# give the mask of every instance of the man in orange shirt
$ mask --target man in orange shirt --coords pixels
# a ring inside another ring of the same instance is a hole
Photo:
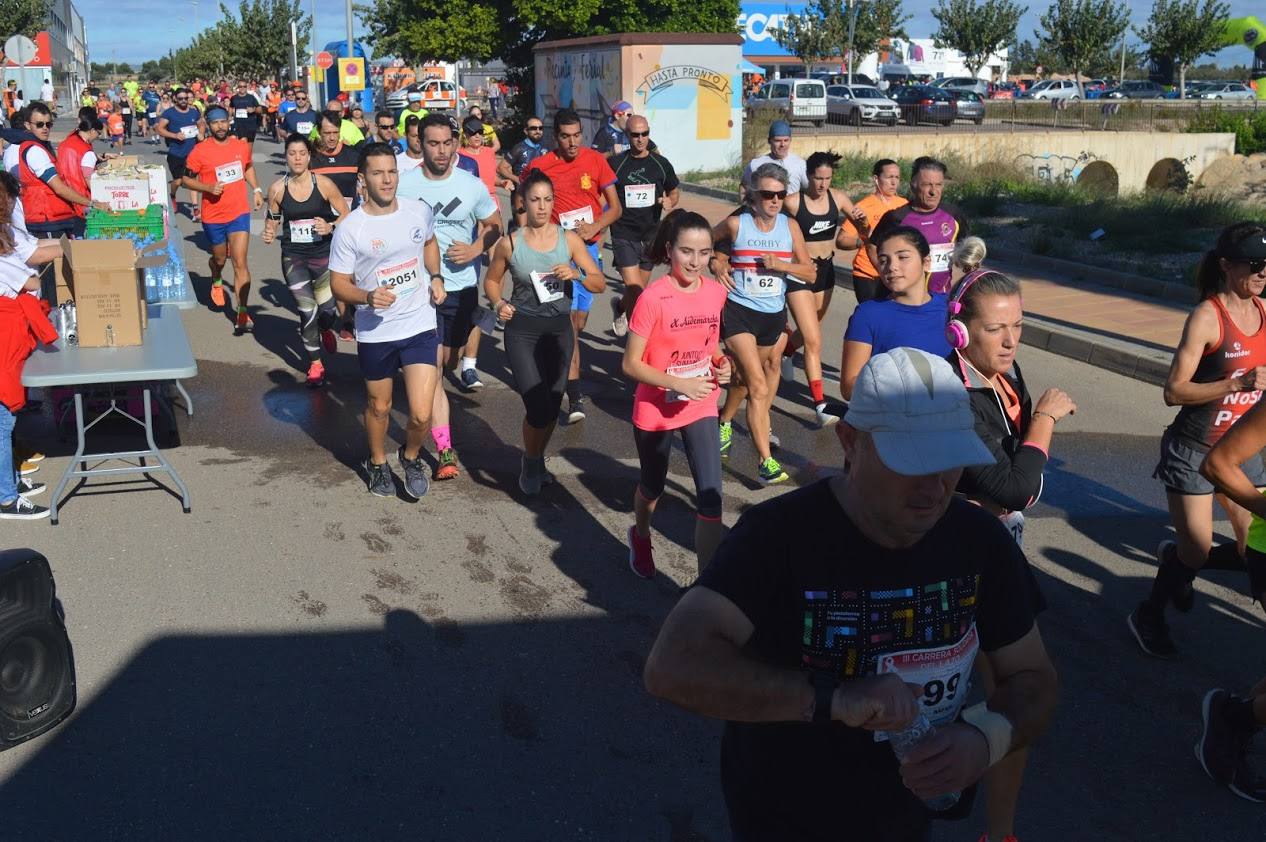
[[[211,247],[210,270],[212,281],[211,298],[214,305],[224,307],[226,303],[221,276],[227,257],[231,258],[234,270],[234,293],[237,304],[235,336],[253,330],[253,322],[247,310],[251,278],[247,260],[252,202],[247,190],[248,185],[253,191],[253,209],[262,208],[263,196],[253,167],[250,144],[241,138],[229,136],[229,112],[214,105],[205,114],[211,136],[196,145],[188,157],[183,181],[186,188],[205,194],[202,203],[202,225]]]
[[[871,260],[866,247],[871,233],[880,219],[889,211],[907,204],[907,199],[897,194],[901,179],[900,165],[890,159],[881,159],[874,166],[872,172],[875,192],[854,203],[856,208],[864,211],[867,221],[866,230],[860,231],[853,220],[846,217],[837,236],[836,246],[845,250],[856,250],[852,268],[852,284],[858,303],[877,297],[882,287],[877,269]]]

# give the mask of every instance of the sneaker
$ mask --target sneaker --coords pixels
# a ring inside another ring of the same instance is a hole
[[[47,456],[41,452],[33,452],[28,454],[24,462],[27,463],[38,463],[43,461]]]
[[[612,319],[611,332],[618,338],[622,338],[626,336],[628,331],[628,319],[622,310],[622,300],[618,297],[611,299],[612,315]]]
[[[779,449],[781,446],[781,442],[778,436],[771,429],[768,436],[769,442],[770,449]]]
[[[720,422],[719,427],[720,453],[724,457],[728,456],[732,445],[733,431],[732,422]]]
[[[543,463],[538,459],[527,457],[525,453],[521,458],[521,470],[518,481],[521,491],[526,495],[532,496],[540,493],[543,482]]]
[[[368,490],[373,495],[383,497],[391,497],[395,496],[394,476],[388,464],[384,463],[380,465],[375,464],[368,458],[361,464],[366,473]]]
[[[485,386],[480,379],[476,370],[472,368],[464,369],[460,372],[460,380],[463,387],[466,391],[475,391],[483,388]]]
[[[46,490],[46,484],[28,479],[24,477],[20,477],[17,484],[17,488],[19,495],[36,495],[42,493]]]
[[[815,414],[817,423],[820,429],[834,424],[841,420],[839,416],[829,412],[826,409],[825,403],[815,408]]]
[[[1222,689],[1212,689],[1204,697],[1202,707],[1203,726],[1201,735],[1195,746],[1195,754],[1203,769],[1215,782],[1225,785],[1235,794],[1244,799],[1260,803],[1266,801],[1266,783],[1261,779],[1248,761],[1246,749],[1252,734],[1237,730],[1228,719],[1225,712],[1227,704],[1236,697]]]
[[[333,330],[329,329],[320,330],[320,339],[322,347],[327,353],[332,354],[337,353],[337,347],[338,337]]]
[[[354,327],[349,323],[343,325],[337,333],[337,337],[339,341],[348,342],[355,342],[355,336]]]
[[[20,476],[27,476],[36,472],[40,469],[40,465],[32,463],[30,460],[22,462],[19,468],[19,472]]]
[[[226,304],[226,297],[222,282],[213,281],[210,291],[210,299],[215,307],[223,308]]]
[[[1177,655],[1177,650],[1171,638],[1163,615],[1156,616],[1146,603],[1141,603],[1127,618],[1127,624],[1136,641],[1143,652],[1154,657],[1165,659],[1174,659]]]
[[[325,371],[322,361],[313,361],[308,370],[306,377],[306,384],[310,387],[319,387],[325,384]]]
[[[554,474],[548,470],[547,464],[550,457],[544,457],[542,464],[541,481],[543,486],[554,484],[556,482],[556,478]]]
[[[11,519],[28,520],[41,519],[49,516],[49,509],[32,503],[20,495],[8,503],[0,503],[0,519]]]
[[[254,328],[253,318],[245,311],[238,311],[235,323],[235,335],[241,335],[252,332]]]
[[[794,358],[790,355],[783,355],[780,364],[780,372],[781,380],[789,383],[794,382]]]
[[[651,540],[649,537],[643,537],[638,534],[636,528],[631,526],[628,530],[627,534],[629,545],[629,564],[634,573],[643,578],[650,578],[654,576],[655,570]]]
[[[413,500],[418,500],[428,492],[430,482],[426,475],[426,469],[420,453],[412,459],[407,459],[404,455],[403,447],[399,447],[397,454],[398,461],[404,476],[404,481],[403,485],[406,496]]]
[[[1175,609],[1183,613],[1190,612],[1194,606],[1195,592],[1194,594],[1194,580],[1180,589],[1171,594],[1171,601]],[[1156,557],[1160,566],[1165,564],[1167,557],[1173,557],[1176,562],[1176,541],[1165,539],[1159,543],[1156,552]]]
[[[759,464],[758,477],[761,482],[766,485],[770,485],[780,483],[789,479],[788,475],[782,468],[779,462],[771,456]]]
[[[435,473],[435,479],[441,481],[454,479],[460,476],[457,457],[455,449],[450,447],[440,451],[437,455],[438,463]]]
[[[574,424],[584,420],[587,417],[584,409],[584,397],[582,396],[573,400],[569,399],[567,422],[570,424]]]

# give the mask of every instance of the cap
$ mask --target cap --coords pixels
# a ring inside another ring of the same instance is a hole
[[[209,122],[220,120],[228,120],[229,116],[227,110],[219,107],[213,107],[208,109],[205,115],[205,119]]]
[[[1231,244],[1223,253],[1218,253],[1219,257],[1230,260],[1266,259],[1266,234],[1259,230],[1255,230]]]
[[[918,349],[902,347],[871,357],[857,377],[845,420],[851,427],[870,433],[881,461],[895,473],[908,476],[923,476],[966,466],[993,464],[996,460],[974,430],[974,418],[966,388],[946,360]]]
[[[612,115],[624,112],[628,112],[633,110],[632,106],[629,102],[621,100],[623,101],[616,102],[612,107]]]
[[[775,120],[770,124],[768,138],[781,137],[791,137],[791,125],[785,120]]]
[[[478,117],[468,117],[463,121],[462,126],[464,132],[471,135],[478,134],[482,135],[483,131],[483,123]]]
[[[408,93],[407,98],[409,102],[418,102],[422,101],[423,97],[422,92],[415,91]]]

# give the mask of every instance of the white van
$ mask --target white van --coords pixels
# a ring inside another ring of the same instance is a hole
[[[820,80],[798,78],[770,80],[763,85],[758,93],[748,100],[749,113],[766,108],[783,110],[789,122],[808,121],[818,128],[825,123],[827,116],[827,104],[826,85]]]

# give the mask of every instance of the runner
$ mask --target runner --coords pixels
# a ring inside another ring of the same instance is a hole
[[[190,106],[194,95],[188,88],[180,88],[175,93],[173,106],[162,112],[156,128],[157,134],[165,139],[167,150],[167,163],[171,177],[169,189],[173,212],[177,207],[177,195],[185,174],[187,158],[194,148],[205,136],[205,124],[201,112]],[[198,193],[192,193],[190,207],[190,217],[196,221],[198,217]]]
[[[106,126],[109,137],[109,144],[111,148],[120,150],[120,154],[125,141],[125,128],[122,116],[116,112],[110,111],[106,116],[104,121]]]
[[[919,230],[899,225],[873,237],[873,244],[878,250],[877,260],[887,295],[882,299],[873,299],[862,303],[852,314],[846,331],[840,373],[841,394],[846,403],[851,400],[855,382],[866,363],[872,356],[900,347],[913,347],[945,358],[951,350],[944,331],[947,320],[947,296],[928,292],[927,280],[931,267],[930,247]]]
[[[309,136],[316,126],[319,115],[310,105],[308,94],[302,90],[297,90],[294,97],[295,105],[294,109],[288,111],[283,121],[284,129],[287,135],[297,133]]]
[[[141,96],[144,107],[144,118],[142,122],[142,135],[149,143],[158,144],[156,129],[162,97],[153,81],[150,81]]]
[[[867,244],[878,222],[888,211],[905,205],[908,200],[898,194],[901,178],[900,166],[892,159],[880,159],[872,169],[872,178],[875,188],[874,192],[855,203],[855,207],[865,214],[865,224],[847,217],[843,220],[836,244],[840,249],[855,250],[852,267],[852,286],[858,304],[876,297],[882,290],[879,273],[871,259]]]
[[[255,94],[250,92],[246,80],[238,80],[236,88],[236,92],[229,100],[229,109],[232,116],[232,132],[234,136],[243,140],[249,145],[253,145],[259,126],[260,115],[263,110],[260,101]]]
[[[188,189],[203,194],[202,226],[210,246],[211,301],[216,307],[225,308],[227,304],[223,288],[222,274],[227,258],[232,260],[234,275],[234,296],[236,303],[235,335],[253,331],[253,320],[248,311],[251,276],[248,261],[251,212],[262,207],[263,197],[253,165],[250,144],[245,139],[229,136],[229,113],[218,106],[207,110],[207,120],[211,136],[199,143],[189,155],[183,181]],[[253,191],[253,199],[248,197],[247,186]]]
[[[267,198],[268,212],[262,237],[265,243],[271,243],[280,229],[283,279],[294,296],[300,317],[300,338],[310,360],[306,380],[308,386],[322,386],[325,381],[325,368],[321,356],[322,345],[330,355],[337,351],[337,342],[332,327],[337,321],[337,308],[329,288],[328,264],[332,235],[338,220],[346,219],[349,211],[339,190],[328,177],[310,173],[311,151],[310,143],[304,135],[295,133],[288,138],[285,146],[288,174],[270,185]]]
[[[967,224],[958,210],[942,203],[944,185],[947,169],[944,163],[936,159],[924,156],[916,159],[912,165],[909,202],[884,214],[872,229],[872,237],[867,246],[871,263],[876,263],[875,240],[889,229],[904,225],[918,229],[930,245],[932,262],[928,288],[932,293],[948,293],[951,278],[950,259],[956,241],[967,233]]]
[[[478,180],[485,186],[495,206],[499,209],[499,201],[496,193],[498,186],[506,186],[508,190],[513,185],[508,182],[501,184],[497,178],[497,158],[492,148],[483,144],[485,139],[481,131],[482,124],[476,117],[469,117],[466,122],[463,144],[455,153],[475,163]]]
[[[520,182],[529,164],[547,151],[542,144],[544,125],[540,118],[533,116],[527,119],[524,139],[514,146],[508,155],[500,159],[498,166],[498,173],[501,178],[511,181],[515,188],[511,193],[511,208],[513,216],[512,226],[524,225],[522,200],[518,192]]]
[[[662,214],[673,209],[680,200],[679,181],[672,165],[664,156],[650,150],[650,128],[647,119],[639,115],[625,114],[624,120],[629,148],[615,153],[608,159],[617,179],[617,192],[623,208],[621,215],[611,226],[611,245],[615,264],[624,284],[623,297],[612,301],[614,316],[611,331],[618,337],[624,337],[628,331],[628,314],[632,313],[639,294],[646,288],[653,265],[647,251]]]
[[[420,120],[425,118],[429,112],[423,106],[423,94],[419,91],[414,91],[407,94],[407,103],[406,107],[399,116],[397,123],[397,129],[401,136],[407,136],[406,129],[406,122],[411,116]]]
[[[375,118],[375,141],[389,144],[398,156],[406,151],[406,143],[397,132],[396,123],[390,111],[383,110],[376,113]]]
[[[351,108],[348,118],[353,125],[361,132],[362,136],[368,138],[373,134],[374,130],[365,118],[363,108],[358,104],[354,104]]]
[[[321,112],[317,117],[317,123],[314,131],[318,131],[318,139],[312,157],[311,172],[330,178],[343,197],[345,205],[350,209],[357,207],[360,199],[359,193],[362,182],[358,175],[360,152],[342,141],[340,131],[343,122],[338,115],[330,112]],[[341,315],[341,323],[338,333],[338,339],[346,342],[355,341],[354,325],[355,321],[354,308],[340,299],[338,304]]]
[[[539,169],[551,178],[555,193],[552,221],[574,231],[584,239],[595,264],[602,270],[600,248],[603,231],[621,217],[622,208],[616,189],[616,177],[605,158],[594,150],[583,146],[580,115],[570,109],[561,109],[555,113],[554,132],[557,145],[556,150],[535,158],[528,164],[528,171]],[[593,303],[593,295],[584,287],[573,290],[571,318],[574,332],[573,349],[567,385],[568,403],[568,423],[577,423],[585,419],[584,398],[580,390],[580,360],[579,337],[585,326]]]
[[[794,283],[788,287],[787,304],[798,329],[788,337],[781,361],[781,380],[794,383],[793,355],[797,349],[803,348],[805,370],[819,428],[838,422],[839,416],[827,412],[822,382],[821,347],[821,322],[825,317],[835,285],[834,247],[840,220],[851,217],[864,225],[865,215],[857,211],[845,192],[830,187],[840,156],[829,152],[815,152],[807,160],[808,180],[803,190],[787,196],[785,211],[796,221],[806,244],[806,249],[816,268],[816,280],[810,285]]]
[[[460,381],[466,392],[484,388],[476,369],[480,336],[478,292],[479,267],[483,254],[501,238],[500,214],[480,181],[451,165],[456,154],[454,136],[444,115],[430,115],[419,123],[424,163],[401,177],[397,194],[403,198],[418,200],[431,209],[435,239],[443,259],[440,270],[445,292],[444,303],[435,306],[438,342],[437,364],[439,373],[456,370],[460,356]],[[431,430],[438,456],[437,480],[457,478],[459,470],[451,433],[449,404],[442,382],[435,390]]]
[[[394,154],[386,144],[371,143],[361,150],[358,167],[367,200],[337,226],[330,253],[331,286],[335,296],[356,311],[359,363],[366,382],[367,400],[365,423],[369,455],[362,465],[370,494],[389,498],[396,494],[393,474],[387,462],[385,443],[393,401],[393,377],[398,368],[402,373],[410,410],[405,443],[396,453],[404,476],[403,490],[406,497],[418,501],[430,488],[421,454],[437,383],[436,361],[438,350],[435,307],[445,299],[439,246],[434,235],[432,213],[424,203],[396,197],[397,179]],[[429,276],[429,284],[422,281],[423,272]]]
[[[338,136],[341,143],[349,147],[357,147],[365,141],[365,135],[357,126],[348,119],[344,108],[344,104],[340,99],[331,100],[327,108],[322,114],[331,120],[335,121],[339,127],[339,132]],[[315,126],[310,135],[310,140],[317,141],[320,128]]]
[[[956,245],[951,255],[952,288],[956,287],[963,278],[980,268],[987,255],[987,248],[982,238],[970,236],[961,239]]]
[[[650,528],[656,504],[664,491],[674,433],[679,430],[695,487],[697,511],[694,540],[698,571],[701,575],[723,537],[720,448],[716,389],[729,383],[730,360],[718,351],[721,315],[727,300],[726,288],[705,274],[712,252],[712,232],[707,220],[694,212],[672,211],[663,219],[647,252],[656,262],[670,264],[670,272],[649,285],[635,304],[623,360],[624,375],[637,382],[632,417],[641,475],[634,497],[635,523],[628,531],[630,566],[637,575],[650,579],[655,573]],[[630,138],[636,145],[636,123],[629,119]]]
[[[972,808],[972,786],[991,766],[1040,737],[1055,710],[1058,682],[1026,595],[1031,579],[1023,553],[993,516],[953,494],[962,467],[989,463],[992,455],[975,433],[967,394],[945,359],[904,347],[872,358],[864,371],[848,415],[837,427],[849,470],[761,504],[744,513],[700,578],[669,615],[646,663],[645,684],[651,693],[702,715],[727,720],[722,740],[721,779],[734,838],[746,840],[928,840],[933,812],[921,799],[954,798],[946,818],[964,817]],[[990,702],[964,708],[968,675],[974,661],[988,661],[999,685]],[[910,743],[902,762],[882,739],[900,733]],[[934,724],[936,733],[914,742],[919,721]]]
[[[627,124],[633,112],[631,104],[626,101],[619,101],[612,106],[612,116],[606,119],[595,135],[592,146],[597,151],[603,154],[609,159],[630,149],[630,138],[627,132]]]
[[[1197,472],[1207,453],[1260,398],[1266,383],[1266,310],[1259,298],[1266,286],[1266,225],[1242,221],[1223,230],[1198,267],[1197,284],[1201,301],[1187,319],[1164,389],[1165,403],[1181,408],[1161,439],[1161,458],[1153,475],[1165,485],[1168,505],[1178,541],[1162,540],[1157,550],[1159,566],[1149,594],[1128,617],[1129,627],[1141,649],[1149,655],[1171,659],[1178,655],[1163,614],[1168,601],[1184,614],[1194,606],[1193,580],[1201,569],[1243,569],[1251,513],[1223,494],[1216,494],[1230,521],[1236,541],[1211,548],[1214,486]],[[1266,487],[1266,472],[1259,454],[1244,457],[1243,472],[1254,487]],[[1264,568],[1254,576],[1257,597],[1266,572]]]
[[[421,136],[421,119],[413,119],[406,122],[404,132],[404,150],[397,152],[397,167],[400,178],[409,171],[422,165],[423,159],[423,154]]]
[[[282,95],[279,89],[270,88],[264,100],[266,107],[263,129],[265,133],[271,135],[276,139],[278,128],[278,117],[282,100]]]
[[[995,464],[965,467],[956,491],[998,517],[1022,548],[1025,522],[1023,511],[1037,502],[1043,489],[1043,475],[1056,425],[1064,416],[1076,413],[1076,404],[1059,388],[1048,388],[1034,406],[1015,356],[1024,322],[1020,284],[999,272],[974,270],[958,284],[949,300],[946,336],[952,349],[948,359],[969,392],[976,432],[994,456]],[[983,839],[1014,840],[1014,826],[1020,786],[1027,761],[1027,749],[1011,753],[986,773],[987,831]],[[1035,578],[1028,570],[1035,616],[1047,608]],[[994,682],[987,662],[977,664],[987,697],[993,694]]]
[[[49,140],[53,123],[51,111],[41,102],[34,102],[24,109],[26,129],[31,134],[17,146],[17,176],[21,185],[21,205],[23,209],[25,228],[38,239],[57,239],[64,235],[83,237],[85,225],[84,218],[78,213],[77,206],[90,206],[103,210],[109,210],[108,204],[91,201],[89,194],[74,189],[58,172],[56,166],[56,154]]]
[[[732,421],[746,397],[746,421],[758,458],[758,478],[765,485],[783,482],[789,477],[771,454],[770,407],[778,389],[780,356],[785,339],[785,299],[788,282],[811,283],[817,272],[809,258],[802,234],[782,212],[787,193],[788,174],[779,164],[765,164],[753,174],[745,208],[740,214],[727,217],[714,229],[714,243],[730,243],[731,255],[728,260],[724,254],[716,258],[717,277],[729,290],[722,318],[722,336],[740,375],[730,383],[719,419],[720,453],[727,457],[732,443]]]
[[[524,451],[518,485],[525,495],[535,495],[554,478],[545,467],[545,451],[558,419],[574,344],[569,300],[577,282],[599,292],[603,284],[602,275],[582,239],[573,231],[566,231],[553,220],[554,189],[548,177],[540,169],[526,173],[520,187],[526,204],[525,226],[497,243],[483,287],[497,317],[505,323],[505,351],[516,389],[524,402],[525,414],[522,429]],[[507,272],[513,282],[508,298],[504,296],[503,282]]]
[[[775,120],[770,126],[768,136],[770,153],[753,159],[747,165],[742,176],[741,185],[742,198],[745,202],[747,192],[752,189],[754,173],[766,163],[773,163],[782,167],[788,174],[787,193],[793,194],[802,190],[808,181],[806,161],[790,151],[791,133],[790,124],[784,120]]]
[[[501,146],[499,138],[493,127],[484,120],[482,109],[476,105],[468,108],[467,119],[473,118],[479,121],[480,127],[479,131],[484,136],[484,145],[492,149],[494,153],[500,152]],[[464,126],[462,126],[463,136],[458,139],[464,145],[465,140]]]
[[[135,102],[135,95],[130,88],[125,87],[124,93],[120,97],[118,104],[118,111],[123,129],[123,144],[129,144],[133,133],[133,129]],[[137,85],[133,80],[132,85]]]
[[[286,125],[285,118],[291,112],[297,109],[296,94],[294,88],[288,87],[284,91],[282,99],[278,106],[278,111],[274,126],[275,138],[279,143],[283,141],[286,133]],[[306,136],[309,132],[301,132]]]

